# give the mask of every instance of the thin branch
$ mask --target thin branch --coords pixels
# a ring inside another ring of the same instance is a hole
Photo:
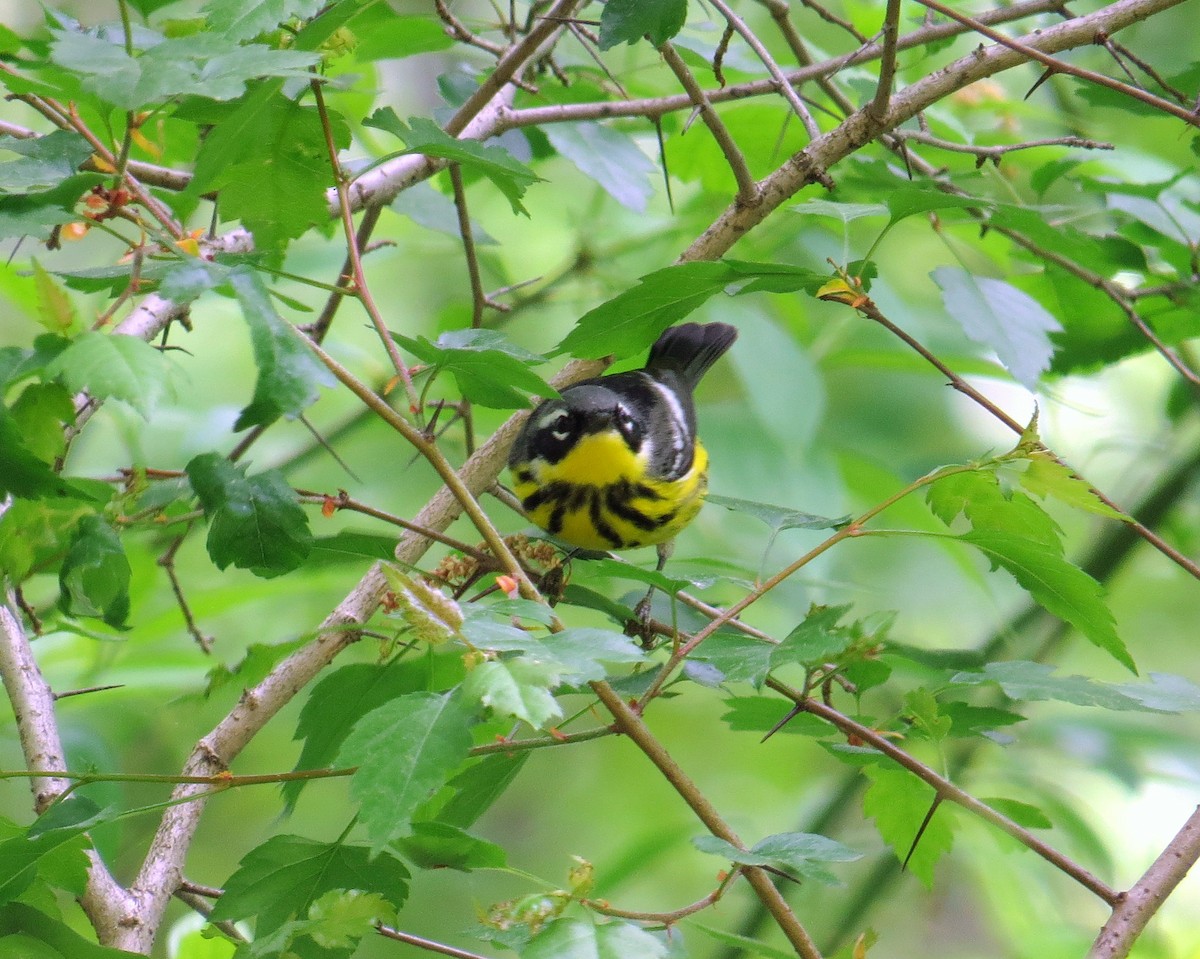
[[[375,927],[377,932],[385,938],[408,944],[427,951],[457,959],[488,959],[488,957],[477,954],[409,933],[382,924]]]
[[[1110,151],[1116,149],[1112,143],[1098,141],[1076,136],[1053,137],[1010,144],[984,145],[965,144],[946,140],[925,132],[900,130],[895,133],[896,137],[905,141],[915,142],[942,150],[975,156],[979,165],[987,161],[998,162],[1000,158],[1009,153],[1036,148],[1059,146],[1082,149]]]
[[[472,297],[472,327],[477,328],[482,325],[483,314],[488,303],[481,279],[479,263],[476,250],[460,165],[452,162],[448,168],[454,195],[454,200],[460,235],[463,245]]]
[[[680,83],[692,98],[701,118],[721,150],[737,184],[737,203],[750,204],[757,202],[757,186],[741,151],[692,73],[669,41],[659,45],[659,52]]]
[[[882,123],[886,118],[893,85],[895,81],[896,61],[900,0],[888,0],[882,31],[883,50],[880,63],[879,78],[874,96],[867,109],[872,118]]]
[[[934,788],[938,797],[955,803],[1006,832],[1112,907],[1119,902],[1122,896],[1088,871],[1022,827],[954,784],[892,743],[874,730],[849,718],[836,709],[804,695],[772,677],[768,677],[766,684],[795,703],[797,708],[822,718],[850,736],[856,737],[891,759]]]
[[[737,835],[724,820],[704,794],[670,756],[650,731],[640,715],[605,681],[591,683],[593,690],[613,716],[618,730],[628,736],[656,767],[711,833],[740,849],[746,848]],[[774,918],[786,938],[802,959],[820,959],[820,952],[766,872],[757,867],[745,867],[744,875],[758,897]]]
[[[1123,959],[1130,954],[1134,944],[1149,921],[1190,869],[1200,858],[1200,806],[1189,817],[1185,824],[1134,886],[1122,896],[1088,953],[1088,959]]]
[[[913,349],[947,378],[953,388],[967,396],[1019,436],[1025,427],[968,383],[913,337],[888,319],[869,298],[863,297],[853,305],[866,316],[887,329]],[[1125,521],[1145,540],[1183,569],[1200,580],[1200,564],[1185,555],[1135,518]],[[1120,513],[1125,513],[1110,497],[1088,484],[1092,492],[1109,507]],[[1055,460],[1065,466],[1062,460],[1055,456]]]
[[[1200,127],[1200,111],[1187,109],[1175,103],[1136,87],[1084,68],[1080,68],[1051,56],[1034,46],[1022,41],[1014,40],[976,20],[952,9],[934,0],[916,0],[921,4],[970,28],[995,42],[1047,66],[1052,72],[1068,74],[1097,85],[1103,86],[1147,104],[1163,112],[1176,116],[1192,126]],[[1107,37],[1107,32],[1098,31],[1093,34],[1092,42],[1096,42],[1102,37]],[[1136,1],[1112,6],[1137,7]],[[1147,13],[1136,18],[1142,19]]]
[[[204,654],[211,654],[214,640],[199,629],[191,609],[187,601],[175,567],[175,558],[187,535],[193,527],[190,522],[185,530],[176,537],[157,562],[167,575],[178,605],[185,621],[185,628]]]
[[[314,78],[310,83],[322,126],[327,154],[332,170],[338,198],[338,209],[345,234],[354,292],[366,311],[408,396],[411,413],[419,419],[421,410],[420,401],[414,387],[408,365],[402,357],[373,298],[363,270],[357,232],[354,225],[347,182],[338,159],[338,153],[320,81]]]
[[[733,10],[725,0],[708,0],[712,4],[750,47],[766,68],[777,87],[778,93],[783,96],[801,121],[811,140],[820,135],[820,129],[790,80],[782,71],[759,38]],[[829,189],[833,188],[832,181],[822,183]]]
[[[236,706],[206,735],[200,739],[184,766],[183,776],[212,776],[222,772],[271,719],[344,650],[358,639],[358,629],[374,613],[386,592],[386,582],[378,566],[373,566],[318,627],[315,639],[277,664],[261,682],[246,690]],[[197,795],[207,788],[196,783],[179,786],[171,795],[181,803],[167,808],[131,888],[133,903],[109,943],[133,951],[148,953],[172,891],[179,886],[182,868],[208,798]],[[489,438],[458,472],[462,483],[476,497],[494,483],[506,461],[507,452],[524,418],[520,415],[512,417]],[[416,516],[413,523],[423,529],[445,530],[461,511],[460,503],[447,487],[442,487]],[[413,566],[433,541],[419,533],[410,532],[402,538],[395,551],[400,565]],[[600,371],[601,364],[578,361],[569,365],[550,382],[558,389]]]

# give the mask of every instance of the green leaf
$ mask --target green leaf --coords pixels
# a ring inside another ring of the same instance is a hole
[[[475,837],[458,827],[441,821],[433,822],[413,822],[413,835],[397,839],[393,845],[407,858],[421,869],[433,869],[448,868],[466,872],[478,869],[501,869],[507,867],[507,857],[504,849],[496,844]]]
[[[309,68],[321,60],[317,54],[296,50],[276,50],[261,44],[239,44],[210,32],[169,39],[145,27],[135,32],[136,56],[127,55],[120,32],[101,28],[99,33],[52,29],[51,61],[80,78],[84,89],[105,103],[122,110],[134,110],[181,95],[200,95],[215,100],[231,100],[244,95],[248,81],[265,76],[309,78]]]
[[[726,841],[710,835],[696,837],[692,842],[700,851],[721,856],[737,864],[753,866],[769,866],[783,871],[795,877],[801,877],[832,885],[842,884],[819,863],[857,861],[863,855],[836,841],[820,835],[804,833],[784,833],[766,837],[748,850],[739,849]]]
[[[1040,376],[1049,368],[1054,349],[1048,334],[1062,330],[1061,324],[1036,301],[1009,283],[988,277],[973,275],[957,267],[938,267],[931,275],[943,292],[943,300],[948,313],[960,324],[969,337],[993,350],[1003,364],[1016,379],[1030,390],[1036,390]]]
[[[1042,810],[1035,806],[1021,801],[999,797],[981,797],[981,801],[1023,827],[1030,829],[1051,829],[1054,825]]]
[[[219,570],[232,564],[266,579],[297,569],[308,556],[312,543],[307,517],[296,495],[277,469],[247,477],[244,466],[235,465],[215,452],[194,457],[184,468],[210,523],[206,545],[210,557]]]
[[[223,0],[210,0],[201,10],[207,17],[212,30],[225,38],[233,40],[247,40],[268,31],[293,18],[304,20],[314,16],[324,5],[323,0]]]
[[[131,569],[122,544],[115,530],[99,515],[86,515],[79,521],[59,573],[59,583],[61,591],[60,606],[67,615],[101,618],[108,625],[118,628],[124,627],[130,608],[129,588]]]
[[[53,569],[64,554],[66,546],[83,518],[95,514],[98,505],[69,498],[57,501],[44,499],[33,500],[17,498],[0,518],[0,570],[15,583],[21,583],[34,569]],[[4,471],[5,453],[0,442],[0,477]],[[0,417],[0,434],[2,434],[2,417]]]
[[[357,889],[380,894],[398,910],[407,898],[410,874],[403,864],[389,854],[356,845],[318,842],[291,835],[276,835],[241,858],[239,867],[224,885],[224,893],[214,906],[211,921],[230,921],[257,917],[261,928],[268,929],[279,926],[294,917],[307,915],[312,904],[329,890]]]
[[[864,772],[871,781],[863,799],[864,813],[874,819],[879,833],[901,861],[908,855],[919,828],[929,812],[936,795],[934,788],[905,770],[877,763],[865,767]],[[952,847],[953,836],[946,807],[944,803],[932,816],[908,862],[908,868],[928,888],[932,888],[933,870],[938,859]]]
[[[927,488],[926,497],[931,509],[948,526],[960,515],[964,516],[976,530],[988,530],[1022,537],[1061,557],[1062,551],[1059,526],[1035,501],[1020,492],[1002,489],[996,471],[988,468],[963,472],[955,472],[939,478]]]
[[[169,392],[166,363],[162,353],[137,337],[123,334],[107,334],[87,330],[48,364],[45,373],[46,377],[59,378],[71,392],[87,391],[99,399],[114,398],[128,402],[145,420]]]
[[[459,695],[424,692],[403,696],[375,709],[358,721],[344,742],[336,760],[339,765],[360,766],[351,781],[351,794],[360,804],[359,815],[376,850],[397,837],[411,833],[412,815],[450,776],[465,758],[472,743],[469,729],[474,717]]]
[[[815,198],[792,208],[796,213],[838,219],[845,225],[859,218],[885,215],[889,212],[886,204],[839,202]]]
[[[103,182],[104,178],[99,172],[73,175],[56,187],[40,193],[0,195],[0,238],[16,239],[26,236],[40,240],[50,239],[54,228],[78,219],[75,208],[80,197],[96,184]]]
[[[524,721],[536,729],[543,729],[554,720],[561,718],[562,711],[550,690],[560,684],[561,678],[559,671],[552,665],[538,662],[526,657],[519,657],[490,660],[479,664],[469,671],[462,685],[463,697],[477,701],[496,716],[508,716]]]
[[[86,852],[92,845],[84,833],[100,819],[99,810],[91,800],[77,799],[63,804],[67,808],[41,817],[28,828],[0,843],[0,903],[7,903],[20,896],[27,890],[46,866],[53,862],[60,878],[72,887],[84,888],[89,861]]]
[[[555,351],[583,358],[599,358],[610,354],[619,360],[649,348],[662,332],[688,315],[739,277],[738,273],[722,262],[699,261],[670,266],[641,277],[638,284],[584,314],[573,329],[559,344]]]
[[[709,494],[706,498],[707,503],[723,507],[732,511],[746,514],[761,520],[775,533],[790,529],[837,529],[848,521],[846,517],[832,519],[784,507],[721,495]]]
[[[529,185],[541,179],[529,167],[517,160],[503,147],[484,145],[474,140],[456,138],[447,134],[430,119],[422,117],[411,117],[408,125],[401,121],[391,107],[379,108],[363,121],[363,125],[383,130],[392,134],[404,142],[407,148],[403,153],[442,158],[476,171],[489,179],[509,201],[514,213],[529,214],[520,201]]]
[[[558,396],[557,391],[528,367],[545,362],[545,357],[524,350],[509,342],[501,331],[484,329],[465,329],[442,333],[435,345],[420,335],[414,339],[393,333],[395,340],[415,356],[438,371],[446,371],[452,374],[463,397],[481,405],[497,409],[528,408],[530,395],[545,397]]]
[[[902,220],[913,215],[947,209],[984,209],[991,205],[987,198],[966,196],[943,192],[933,185],[925,186],[911,185],[887,192],[886,203],[890,217],[888,228]]]
[[[1027,701],[1051,700],[1118,711],[1155,711],[1157,707],[1128,692],[1126,687],[1104,683],[1081,675],[1056,676],[1054,667],[1044,664],[1025,661],[990,662],[981,671],[957,673],[949,682],[959,685],[977,685],[994,682],[1012,699]]]
[[[529,943],[521,953],[521,959],[665,959],[667,952],[665,944],[650,933],[633,924],[618,922],[599,924],[583,919],[559,917],[548,923]]]
[[[939,743],[949,735],[953,722],[951,718],[943,715],[936,697],[930,690],[921,687],[906,693],[904,701],[906,717],[911,721],[914,727],[935,743]]]
[[[437,812],[437,821],[464,829],[469,827],[492,806],[514,780],[531,754],[530,750],[512,754],[494,754],[472,763],[451,779],[447,785],[454,793]]]
[[[1086,573],[1063,558],[1058,551],[1015,533],[997,530],[974,530],[956,538],[978,548],[989,560],[993,568],[1002,567],[1046,610],[1071,624],[1088,640],[1111,655],[1132,672],[1136,673],[1136,666],[1116,630],[1112,614],[1103,600],[1103,590],[1100,584]]]
[[[82,136],[72,131],[56,130],[47,134],[26,139],[9,136],[0,137],[0,150],[18,154],[21,158],[0,163],[0,193],[20,196],[48,191],[75,176],[77,169],[92,155],[92,148]]]
[[[297,417],[317,399],[320,385],[333,386],[333,377],[305,344],[300,334],[276,313],[264,284],[256,271],[238,269],[231,274],[230,281],[250,330],[258,375],[251,403],[242,410],[234,426],[235,431],[258,425],[268,425],[280,416]]]
[[[632,139],[620,131],[599,123],[565,123],[547,125],[543,130],[556,150],[570,161],[582,172],[597,182],[607,193],[624,206],[638,213],[643,213],[655,190],[649,179],[656,171],[656,164],[647,157]]]
[[[378,924],[389,924],[395,921],[396,910],[379,892],[369,893],[356,889],[346,890],[329,890],[314,902],[308,910],[308,921],[304,925],[305,932],[323,949],[353,949],[365,935],[374,934]]]
[[[767,642],[730,630],[719,630],[691,654],[689,659],[705,663],[718,670],[722,676],[722,682],[747,682],[756,688],[761,687],[770,668],[770,657],[775,647],[773,643]]]
[[[765,733],[777,727],[776,734],[797,734],[817,738],[829,737],[838,735],[837,730],[825,721],[807,712],[798,713],[790,717],[783,726],[777,726],[791,710],[791,704],[777,698],[755,696],[751,697],[733,697],[724,701],[729,710],[720,717],[732,730]]]
[[[813,606],[804,620],[790,632],[770,654],[770,663],[772,668],[791,663],[816,664],[837,658],[853,641],[854,635],[848,628],[838,626],[838,620],[850,610],[849,604],[831,607]]]
[[[75,421],[75,409],[70,393],[58,383],[30,383],[11,406],[11,415],[24,439],[25,447],[40,460],[49,463],[64,455],[67,443],[62,429]]]
[[[528,631],[492,623],[475,614],[464,623],[463,634],[477,648],[505,652],[522,652],[527,660],[544,665],[556,675],[558,681],[579,684],[602,679],[606,677],[605,662],[637,663],[645,661],[646,655],[629,637],[615,631],[592,627],[576,627],[545,635],[537,635]]]
[[[602,52],[623,43],[635,44],[646,36],[653,46],[657,47],[671,39],[683,29],[687,13],[687,0],[608,0],[601,13],[599,43]]]
[[[1200,711],[1200,687],[1182,676],[1160,673],[1151,673],[1149,683],[1116,684],[1115,689],[1137,700],[1146,708],[1168,712]]]
[[[12,495],[29,499],[70,496],[72,492],[71,486],[53,471],[49,465],[29,450],[25,443],[20,426],[12,415],[4,406],[0,404],[0,495]]]
[[[1095,490],[1064,464],[1058,461],[1047,451],[1035,451],[1028,456],[1026,469],[1018,474],[1021,485],[1029,492],[1042,498],[1050,496],[1067,505],[1114,519],[1128,521],[1129,517],[1110,506],[1101,499]]]
[[[102,946],[82,936],[60,920],[23,903],[10,902],[0,907],[0,950],[8,949],[6,944],[14,945],[14,951],[7,953],[4,959],[136,959],[137,954]]]
[[[688,927],[698,929],[716,941],[728,946],[733,947],[735,955],[761,956],[765,959],[795,959],[796,951],[780,949],[746,936],[707,926],[701,923],[691,922]]]
[[[356,722],[381,705],[422,688],[427,680],[426,669],[413,664],[394,661],[384,665],[357,663],[347,664],[324,676],[312,689],[301,710],[293,738],[304,742],[295,770],[324,768],[332,764],[343,742]],[[282,793],[286,807],[292,809],[306,783],[302,779],[282,784]]]

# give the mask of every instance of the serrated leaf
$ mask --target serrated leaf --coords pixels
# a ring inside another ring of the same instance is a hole
[[[724,701],[729,710],[720,717],[733,731],[745,731],[765,733],[773,729],[779,734],[796,734],[819,738],[837,736],[837,731],[830,724],[806,711],[792,715],[782,727],[778,725],[791,710],[791,704],[776,698],[756,697],[733,697]]]
[[[124,627],[130,608],[129,588],[131,569],[122,544],[114,529],[101,516],[89,515],[81,518],[76,528],[59,572],[59,583],[61,591],[60,606],[67,615],[101,618],[108,625],[118,628]]]
[[[14,583],[20,583],[35,569],[44,568],[54,569],[54,560],[62,555],[64,544],[69,542],[74,531],[84,517],[95,514],[98,504],[69,499],[56,501],[44,499],[34,500],[15,498],[0,520],[0,570]],[[5,455],[0,442],[0,476],[5,466]],[[0,438],[3,434],[2,423],[0,419]]]
[[[74,209],[80,196],[97,184],[103,182],[104,177],[97,173],[84,173],[69,177],[58,186],[40,193],[33,193],[0,195],[0,238],[17,239],[24,236],[41,240],[49,239],[55,228],[78,219]]]
[[[332,764],[343,742],[356,722],[364,716],[385,703],[421,688],[427,678],[424,670],[412,664],[393,662],[386,665],[354,663],[343,666],[323,677],[312,689],[301,710],[293,738],[304,742],[295,770],[323,768]],[[302,779],[282,784],[282,793],[286,807],[293,808],[305,784]]]
[[[906,693],[904,701],[906,715],[916,729],[923,733],[935,743],[939,743],[948,736],[952,727],[952,718],[942,715],[939,703],[933,693],[924,686]]]
[[[838,626],[838,620],[850,610],[850,604],[832,607],[814,606],[803,621],[798,625],[770,652],[771,667],[792,663],[816,664],[834,658],[848,647],[854,638],[850,630]]]
[[[633,663],[645,661],[646,654],[633,640],[621,633],[601,628],[581,627],[562,630],[557,633],[542,635],[491,622],[477,615],[469,617],[462,632],[470,642],[478,648],[504,652],[521,652],[529,661],[543,665],[557,674],[559,681],[577,684],[603,679],[606,675],[603,662]]]
[[[26,448],[42,461],[49,463],[62,456],[67,449],[63,428],[75,421],[75,410],[70,393],[58,383],[30,383],[11,406],[11,415],[23,437]]]
[[[601,13],[599,43],[602,52],[623,43],[635,44],[645,36],[656,48],[680,32],[686,20],[687,10],[687,0],[608,0]]]
[[[522,959],[665,959],[667,952],[665,944],[650,933],[637,926],[622,922],[594,923],[588,920],[572,918],[556,918],[545,926],[521,952]]]
[[[304,930],[322,949],[352,949],[364,936],[375,933],[377,925],[395,922],[396,909],[378,892],[370,893],[357,889],[328,891],[311,904]]]
[[[126,52],[120,32],[102,29],[104,33],[52,30],[51,61],[80,78],[83,88],[105,103],[122,110],[134,110],[183,94],[198,94],[214,100],[232,100],[244,94],[249,80],[266,76],[307,78],[309,68],[319,62],[319,55],[298,50],[275,50],[261,44],[240,44],[210,32],[169,39],[147,27],[135,31],[135,56]]]
[[[914,215],[946,209],[987,209],[991,202],[986,198],[963,196],[944,192],[933,186],[924,186],[911,185],[889,191],[885,200],[890,217],[888,228],[906,218]]]
[[[38,260],[32,262],[35,284],[38,296],[38,314],[40,322],[51,334],[68,333],[76,324],[76,314],[74,306],[67,294],[59,287],[53,277],[43,269]]]
[[[876,763],[865,767],[864,772],[871,781],[863,800],[864,814],[874,819],[880,835],[902,861],[908,855],[913,842],[937,795],[933,788],[907,771]],[[939,858],[951,848],[954,839],[944,803],[932,816],[908,862],[908,868],[928,888],[932,888],[933,870]]]
[[[1058,551],[1017,534],[998,530],[974,530],[956,538],[979,549],[989,560],[993,568],[1002,567],[1046,610],[1071,624],[1088,640],[1111,655],[1132,672],[1137,672],[1134,662],[1116,631],[1113,615],[1103,600],[1103,589],[1099,583],[1082,570],[1065,560]]]
[[[397,837],[411,833],[412,815],[441,786],[464,760],[472,743],[469,729],[474,717],[459,695],[423,692],[403,696],[373,710],[356,723],[338,753],[337,765],[360,766],[351,781],[351,794],[360,804],[359,815],[376,850]]]
[[[7,136],[0,138],[0,150],[18,154],[21,158],[0,163],[0,193],[20,196],[48,191],[75,176],[77,170],[92,154],[92,148],[81,135],[72,131],[56,130],[44,135],[27,138]]]
[[[256,425],[268,425],[280,416],[297,417],[318,398],[319,386],[331,386],[334,381],[329,371],[320,363],[295,330],[276,313],[265,287],[257,272],[249,270],[235,270],[230,277],[230,282],[250,330],[258,377],[251,403],[242,410],[234,426],[235,432]]]
[[[526,351],[510,343],[499,330],[467,329],[443,333],[435,344],[420,336],[414,338],[393,334],[395,340],[415,356],[438,371],[451,373],[462,396],[481,405],[497,409],[516,409],[529,407],[529,396],[553,397],[558,395],[554,388],[529,368],[533,364],[545,362],[545,357]]]
[[[754,501],[714,494],[709,494],[706,498],[706,502],[737,512],[752,516],[762,521],[775,533],[790,529],[835,529],[843,525],[848,521],[848,517],[833,519],[792,509]]]
[[[544,131],[554,148],[585,174],[597,182],[607,193],[624,206],[639,213],[643,213],[655,189],[648,178],[656,172],[656,166],[628,136],[616,129],[599,123],[566,123],[546,125]]]
[[[1169,712],[1200,711],[1200,686],[1181,676],[1161,673],[1149,673],[1149,683],[1117,684],[1114,688],[1120,692],[1135,699],[1147,708]]]
[[[938,479],[927,488],[926,496],[928,504],[937,516],[950,526],[958,515],[964,516],[976,530],[989,530],[1021,536],[1057,554],[1062,555],[1061,531],[1056,522],[1031,498],[1018,491],[1002,489],[996,471],[990,468],[951,473]]]
[[[9,902],[0,907],[0,942],[12,943],[16,948],[5,959],[100,959],[137,959],[137,954],[99,945],[81,935],[61,920],[24,903]]]
[[[794,212],[804,215],[811,215],[839,219],[846,225],[856,219],[872,216],[883,216],[888,214],[888,206],[877,203],[860,203],[838,202],[815,198],[791,208]]]
[[[26,447],[21,430],[16,420],[4,406],[0,403],[0,495],[10,494],[28,499],[39,499],[70,496],[72,492],[71,486],[52,470],[50,466]]]
[[[483,813],[487,811],[509,786],[523,767],[532,752],[524,751],[514,754],[494,754],[472,763],[450,780],[447,785],[454,793],[437,812],[437,821],[465,829],[471,826]]]
[[[73,392],[86,391],[100,399],[114,398],[125,401],[146,419],[169,391],[166,362],[162,354],[138,337],[122,334],[107,334],[89,330],[78,337],[46,366],[45,376],[59,379]]]
[[[293,18],[307,19],[317,13],[325,5],[322,0],[223,0],[211,0],[202,9],[213,31],[231,40],[246,40],[273,29],[278,25]]]
[[[1003,364],[1016,379],[1030,390],[1036,390],[1040,376],[1049,368],[1054,349],[1049,334],[1062,331],[1062,325],[1035,300],[1009,283],[988,277],[974,275],[956,267],[940,267],[930,275],[942,290],[945,309],[960,325],[970,338],[992,349]]]
[[[291,918],[306,915],[313,902],[332,889],[356,889],[379,893],[398,910],[407,898],[410,874],[403,864],[389,854],[371,850],[365,846],[318,842],[291,835],[276,835],[244,856],[237,869],[224,885],[224,893],[216,903],[211,917],[213,921],[229,921],[257,917],[262,928],[266,929],[280,926]]]
[[[377,109],[362,125],[383,130],[394,135],[404,142],[407,148],[403,153],[443,158],[479,172],[490,180],[509,201],[514,213],[529,214],[520,201],[529,185],[541,179],[529,167],[517,160],[503,147],[485,145],[473,140],[456,138],[447,134],[430,119],[422,117],[411,117],[407,125],[401,121],[391,107]]]
[[[1106,504],[1093,489],[1066,465],[1057,461],[1049,452],[1035,451],[1028,456],[1026,469],[1018,474],[1021,485],[1029,492],[1042,498],[1050,496],[1067,505],[1114,519],[1128,521],[1129,517]]]
[[[1081,675],[1057,676],[1054,667],[1045,664],[1025,661],[990,662],[981,671],[957,673],[950,681],[958,685],[998,684],[1007,696],[1017,700],[1032,701],[1051,700],[1118,711],[1154,711],[1158,708],[1126,692],[1125,687],[1104,683]]]
[[[206,544],[210,559],[222,570],[232,564],[266,579],[297,569],[308,556],[312,543],[307,517],[295,493],[277,469],[250,476],[246,475],[244,466],[235,465],[215,452],[193,457],[184,469],[210,523]]]
[[[780,949],[746,936],[707,926],[701,923],[694,922],[689,924],[690,928],[698,929],[716,941],[731,947],[736,950],[735,954],[741,954],[764,957],[764,959],[795,959],[795,951]]]
[[[476,869],[500,869],[507,866],[506,851],[500,846],[471,835],[463,829],[441,821],[431,822],[414,822],[412,835],[398,839],[393,844],[405,857],[422,869],[434,869],[447,868],[468,872]]]
[[[856,861],[863,855],[836,841],[820,835],[804,833],[784,833],[766,837],[747,850],[742,850],[715,836],[704,836],[693,838],[693,844],[703,852],[722,856],[737,864],[755,866],[769,866],[783,871],[795,877],[802,877],[830,885],[839,885],[840,881],[819,863]]]
[[[663,331],[685,317],[741,275],[722,262],[700,261],[671,266],[640,277],[638,284],[584,314],[570,333],[560,342],[555,351],[583,358],[597,358],[611,354],[618,359],[628,357],[649,347]]]
[[[525,722],[536,729],[543,729],[553,720],[561,718],[562,711],[550,690],[560,684],[561,676],[555,665],[537,662],[523,656],[485,661],[469,671],[462,685],[462,693],[465,698],[477,701],[498,716],[509,716]]]
[[[1000,797],[981,797],[981,801],[1007,817],[1022,827],[1033,829],[1048,829],[1053,828],[1053,823],[1042,810],[1035,806],[1021,801]]]
[[[761,641],[734,631],[720,630],[704,642],[689,658],[706,663],[720,671],[723,682],[747,682],[756,688],[761,687],[770,668],[770,656],[775,647],[773,643]]]

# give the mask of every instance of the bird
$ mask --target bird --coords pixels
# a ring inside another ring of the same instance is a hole
[[[681,324],[665,330],[651,347],[644,368],[582,380],[562,390],[558,398],[545,400],[532,411],[514,441],[507,458],[516,496],[529,521],[567,545],[590,550],[622,550],[651,545],[658,547],[660,570],[666,561],[674,537],[698,515],[707,492],[708,455],[697,436],[693,394],[702,377],[736,340],[737,328],[723,322]]]

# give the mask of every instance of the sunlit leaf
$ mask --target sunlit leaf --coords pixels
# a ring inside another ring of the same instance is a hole
[[[604,51],[623,43],[636,43],[645,36],[656,47],[669,40],[682,30],[687,14],[687,0],[610,0],[604,6],[600,21],[599,48]]]
[[[472,743],[469,728],[474,716],[459,695],[418,692],[399,697],[371,711],[355,724],[334,761],[339,765],[360,767],[351,780],[351,794],[360,804],[359,815],[376,850],[397,837],[410,834],[413,812],[444,784],[465,758]]]
[[[942,291],[946,309],[972,339],[992,349],[1015,378],[1030,390],[1036,389],[1040,376],[1048,369],[1054,349],[1048,334],[1062,330],[1061,324],[1033,299],[1007,282],[983,276],[972,275],[957,267],[940,267],[931,274]]]
[[[945,803],[932,815],[914,850],[912,845],[935,800],[936,794],[934,789],[908,771],[874,762],[863,770],[871,781],[863,800],[864,813],[873,819],[881,836],[902,862],[913,849],[907,867],[928,888],[932,888],[934,868],[937,862],[952,847],[953,835],[949,819],[950,810]]]

